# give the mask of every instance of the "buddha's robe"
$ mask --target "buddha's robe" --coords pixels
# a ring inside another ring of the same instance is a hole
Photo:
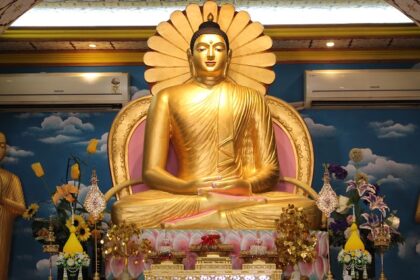
[[[12,209],[10,209],[5,205],[0,204],[0,265],[0,279],[8,279],[8,268],[12,238],[13,226],[14,220],[18,214]],[[8,199],[12,201],[25,208],[24,196],[19,178],[15,175],[8,171],[0,168],[0,197],[3,199]]]
[[[221,83],[213,87],[210,92],[206,89],[200,92],[198,83],[192,82],[190,84],[173,87],[159,93],[152,102],[152,110],[168,111],[170,137],[177,156],[179,165],[177,177],[187,181],[206,177],[219,176],[223,178],[242,178],[250,182],[253,194],[268,200],[263,204],[250,203],[246,206],[236,207],[234,202],[231,207],[215,207],[228,222],[219,227],[238,228],[274,228],[274,221],[278,218],[282,208],[291,203],[311,211],[315,210],[314,202],[303,196],[283,192],[271,191],[278,181],[279,169],[276,146],[269,109],[262,95],[252,89],[226,82]],[[160,227],[163,222],[197,215],[208,210],[201,207],[207,197],[202,195],[172,193],[153,189],[124,197],[113,205],[113,220],[118,223],[123,221],[136,224],[144,228]],[[243,197],[228,195],[233,201]],[[220,226],[208,223],[208,228]],[[160,124],[147,123],[148,126]],[[165,144],[169,145],[169,138]]]

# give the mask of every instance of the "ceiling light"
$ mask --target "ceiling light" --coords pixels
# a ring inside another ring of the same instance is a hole
[[[326,46],[329,47],[334,47],[335,45],[336,44],[332,41],[328,41],[327,43],[326,41]]]
[[[96,44],[89,44],[88,46],[91,48],[96,48],[97,47]]]

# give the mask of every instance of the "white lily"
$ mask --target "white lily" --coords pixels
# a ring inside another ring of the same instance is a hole
[[[338,208],[337,206],[336,212],[341,213],[339,214],[344,214],[350,207],[349,202],[349,198],[345,196],[339,195],[338,200]]]

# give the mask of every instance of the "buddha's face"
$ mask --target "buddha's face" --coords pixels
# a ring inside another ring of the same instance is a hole
[[[5,134],[0,133],[0,161],[5,157],[6,153],[6,139],[4,135]]]
[[[223,76],[228,63],[228,53],[225,42],[222,36],[215,34],[204,34],[199,36],[194,43],[194,49],[190,51],[192,51],[192,61],[197,77],[207,77],[218,78]]]

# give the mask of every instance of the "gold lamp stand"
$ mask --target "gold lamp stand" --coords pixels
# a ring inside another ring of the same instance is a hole
[[[373,232],[374,246],[379,251],[381,260],[381,271],[380,275],[379,280],[385,280],[387,279],[384,272],[384,261],[383,259],[385,251],[389,248],[390,243],[391,239],[389,228],[385,226],[382,222],[379,226],[374,228]]]
[[[58,253],[59,251],[59,245],[55,244],[54,245],[55,240],[55,236],[54,234],[52,222],[51,217],[50,220],[48,231],[48,235],[45,239],[45,242],[46,240],[47,244],[43,245],[43,252],[50,254],[49,261],[49,275],[48,280],[53,280],[52,273],[52,257],[53,255]]]

